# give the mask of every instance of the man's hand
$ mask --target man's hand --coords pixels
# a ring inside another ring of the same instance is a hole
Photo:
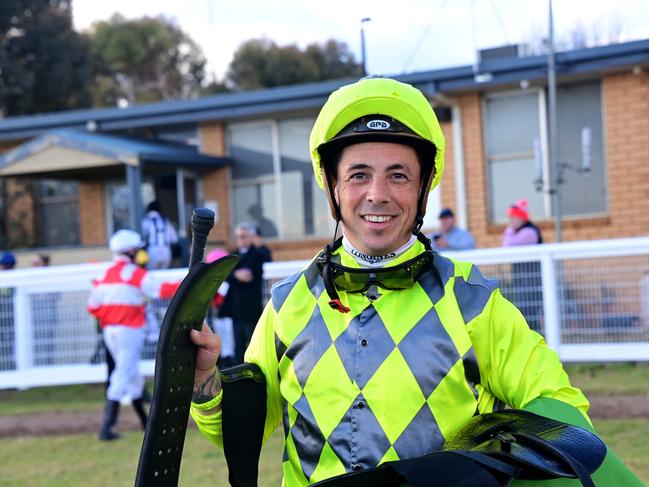
[[[445,249],[449,247],[448,241],[442,236],[439,236],[435,241],[435,245],[436,247]]]
[[[193,343],[198,346],[192,402],[199,404],[206,403],[218,395],[222,387],[220,375],[216,365],[221,349],[221,341],[219,336],[213,333],[207,324],[203,323],[202,329],[198,331],[194,329],[190,330],[190,338]],[[206,416],[212,414],[221,408],[218,406],[210,411],[205,411]]]
[[[251,270],[247,268],[242,268],[237,270],[233,272],[233,274],[236,279],[242,282],[249,283],[253,281],[254,277],[254,276]]]

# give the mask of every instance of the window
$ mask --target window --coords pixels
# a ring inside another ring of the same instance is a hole
[[[130,194],[128,186],[124,181],[114,181],[106,183],[106,189],[107,205],[106,209],[107,213],[107,234],[111,235],[117,230],[130,228]],[[150,181],[143,181],[141,188],[142,202],[148,202],[155,199],[155,193],[153,185]]]
[[[605,167],[604,160],[603,125],[600,82],[591,82],[557,88],[557,110],[558,156],[559,162],[566,164],[571,168],[563,172],[564,182],[561,187],[561,215],[603,214],[608,210]],[[586,126],[590,132],[591,146],[591,169],[587,172],[575,171],[581,166],[582,152],[582,131]]]
[[[514,202],[523,197],[528,199],[530,212],[535,217],[546,216],[543,194],[534,190],[535,168],[535,143],[540,136],[539,95],[538,91],[488,95],[484,103],[485,141],[487,158],[491,217],[492,221],[506,221],[506,210]]]
[[[276,182],[273,157],[272,125],[269,121],[260,123],[238,124],[229,127],[228,133],[230,157],[235,161],[232,168],[233,188],[233,223],[250,222],[259,226],[264,238],[276,238],[279,234],[278,228]]]
[[[229,154],[234,161],[232,170],[233,186],[233,219],[235,224],[242,221],[248,221],[259,226],[264,237],[269,238],[295,239],[313,235],[328,235],[331,231],[328,205],[324,194],[317,184],[313,175],[308,146],[308,140],[315,118],[311,116],[259,122],[233,124],[228,127]]]
[[[483,106],[485,150],[487,156],[491,221],[505,221],[507,207],[520,198],[528,198],[532,218],[550,218],[555,214],[549,194],[535,190],[535,180],[541,170],[548,187],[547,139],[545,125],[547,117],[546,97],[544,91],[528,90],[486,95]],[[604,213],[607,208],[607,203],[602,123],[601,86],[599,82],[589,82],[558,87],[557,95],[558,162],[563,166],[562,175],[563,182],[560,186],[562,204],[561,213],[564,217]],[[591,143],[591,168],[588,172],[579,171],[582,155],[582,132],[585,128],[589,131]]]
[[[305,235],[327,235],[332,232],[328,205],[325,195],[316,182],[313,172],[308,143],[311,129],[315,122],[315,117],[305,117],[278,121],[279,139],[283,188],[295,188],[295,191],[282,191],[283,197],[283,209],[291,209],[284,213],[287,217],[282,222],[286,237],[301,237]]]
[[[74,181],[52,180],[38,180],[35,185],[37,230],[37,246],[76,245],[80,243],[80,234],[78,190],[78,182]]]

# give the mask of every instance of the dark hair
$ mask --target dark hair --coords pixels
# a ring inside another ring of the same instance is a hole
[[[162,214],[161,208],[159,203],[157,200],[153,200],[147,205],[146,212],[155,211]]]

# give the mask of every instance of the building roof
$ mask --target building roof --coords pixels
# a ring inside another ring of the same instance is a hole
[[[230,158],[201,155],[193,146],[110,135],[71,130],[51,130],[33,139],[0,156],[0,175],[12,175],[50,172],[53,164],[40,157],[49,150],[49,158],[54,153],[62,156],[63,162],[56,166],[61,170],[77,170],[85,168],[126,164],[136,166],[143,163],[166,164],[184,167],[219,167],[230,163]]]
[[[222,94],[191,100],[161,102],[122,108],[88,109],[26,116],[8,117],[0,122],[0,141],[31,137],[55,128],[72,128],[85,130],[90,122],[97,131],[106,132],[147,127],[193,124],[203,121],[228,121],[255,117],[272,116],[279,113],[303,110],[316,110],[322,106],[330,93],[337,88],[354,80],[349,78],[331,81],[252,91]],[[475,66],[465,66],[399,75],[394,78],[413,84],[431,97],[437,94],[451,95],[458,92],[482,90],[519,82],[523,80],[532,81],[544,80],[547,76],[547,55],[490,59]],[[557,53],[555,60],[558,78],[589,74],[597,75],[613,70],[649,64],[649,39],[638,41]]]

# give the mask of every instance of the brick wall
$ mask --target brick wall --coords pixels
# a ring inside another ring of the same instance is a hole
[[[106,233],[106,213],[104,193],[104,187],[102,181],[95,180],[79,181],[79,219],[80,225],[81,245],[99,245],[106,244],[108,237]]]
[[[636,236],[649,234],[649,74],[645,72],[637,74],[630,73],[606,77],[603,84],[604,126],[606,137],[606,151],[610,221],[608,225],[603,225],[593,229],[585,229],[578,233],[579,238],[606,238]]]
[[[455,172],[454,159],[452,123],[440,123],[445,139],[445,163],[444,170],[440,184],[441,200],[441,207],[457,208],[456,203]]]
[[[6,209],[6,230],[8,243],[10,248],[16,248],[36,245],[34,206],[35,202],[32,193],[32,184],[27,178],[9,177],[5,179]]]
[[[202,178],[203,192],[205,201],[212,200],[218,202],[218,209],[217,222],[209,234],[208,241],[215,246],[230,246],[232,242],[230,232],[231,224],[230,217],[231,213],[230,202],[231,171],[230,167],[223,167],[205,173]],[[226,155],[225,138],[225,130],[223,124],[218,123],[207,123],[200,126],[201,152],[212,156],[222,156]]]

